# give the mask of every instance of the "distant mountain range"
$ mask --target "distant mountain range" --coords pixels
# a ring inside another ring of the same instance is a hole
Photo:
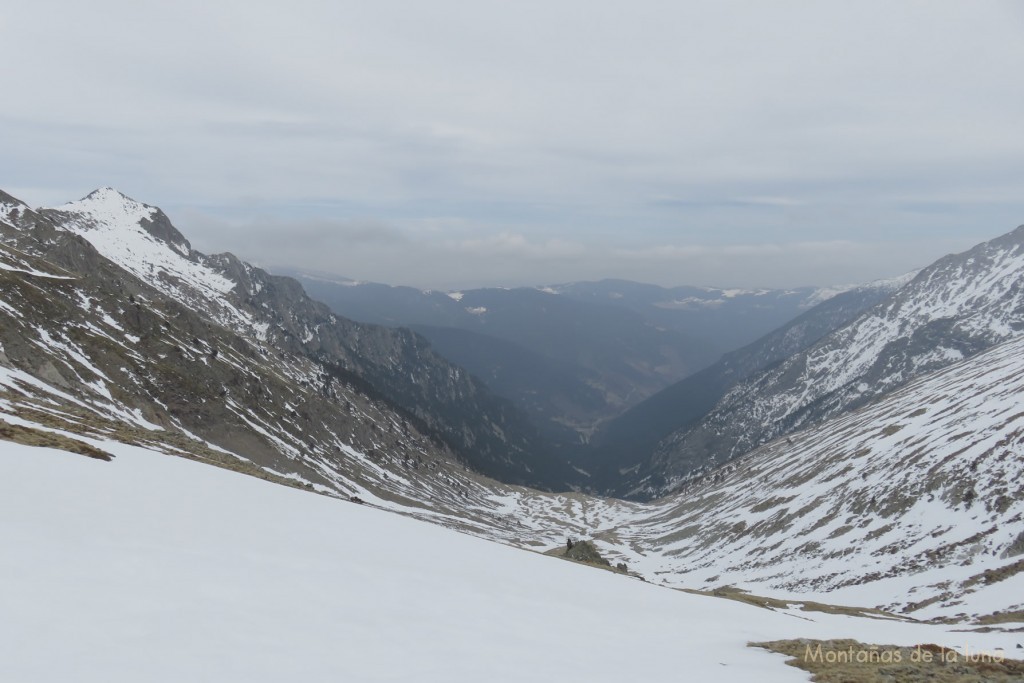
[[[791,290],[729,290],[695,287],[666,288],[620,280],[575,283],[532,288],[466,290],[457,292],[424,291],[283,269],[298,279],[313,297],[328,304],[337,314],[365,322],[411,328],[429,340],[437,352],[482,379],[495,393],[508,398],[527,413],[554,444],[571,457],[586,462],[586,445],[601,425],[659,391],[715,362],[720,356],[767,333],[842,290],[806,288]]]
[[[493,391],[514,401],[538,424],[558,458],[571,461],[580,475],[576,485],[586,490],[645,499],[662,495],[771,439],[856,408],[918,376],[966,358],[1021,330],[1021,229],[958,255],[951,255],[918,272],[889,280],[829,290],[749,291],[683,287],[672,289],[613,280],[545,287],[444,293],[301,276],[334,310],[412,326],[443,355],[482,379]],[[734,350],[729,342],[749,341]]]

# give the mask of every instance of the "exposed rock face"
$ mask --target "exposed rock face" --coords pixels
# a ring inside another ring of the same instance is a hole
[[[562,557],[575,561],[606,566],[611,566],[611,563],[601,555],[595,546],[591,542],[584,540],[570,542]]]

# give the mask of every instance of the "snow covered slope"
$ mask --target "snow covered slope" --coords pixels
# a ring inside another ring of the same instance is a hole
[[[662,440],[699,422],[737,384],[778,363],[809,348],[832,332],[841,328],[891,295],[913,276],[908,276],[850,288],[834,294],[789,322],[741,349],[723,355],[717,362],[656,394],[603,426],[592,442],[595,447],[586,466],[601,490],[626,497],[648,497],[659,488],[653,481],[664,474],[652,468],[651,455]]]
[[[54,211],[69,214],[70,220],[60,223],[64,228],[85,236],[98,250],[113,261],[130,268],[136,276],[149,278],[156,274],[155,283],[175,293],[181,290],[169,288],[175,279],[191,287],[219,295],[231,290],[235,284],[202,263],[185,238],[169,222],[166,216],[158,209],[138,202],[109,187],[94,191],[82,199],[65,204]]]
[[[461,528],[503,530],[516,524],[500,517],[495,505],[479,503],[501,486],[475,473],[468,465],[486,466],[487,447],[498,456],[502,439],[515,444],[516,415],[463,372],[438,358],[414,334],[344,321],[307,298],[294,280],[273,277],[228,255],[207,258],[193,251],[157,210],[105,189],[63,210],[34,212],[13,198],[0,197],[10,210],[0,224],[0,430],[15,427],[28,442],[90,438],[117,439],[345,498],[352,496]],[[443,441],[451,432],[473,442],[472,458],[460,459]],[[548,543],[552,534],[524,539],[526,543]],[[524,472],[528,457],[510,465]],[[118,263],[103,257],[91,239]],[[237,284],[227,292],[224,278]]]
[[[916,618],[985,616],[997,611],[1018,613],[1015,621],[1024,620],[1024,337],[1016,337],[977,356],[920,379],[866,407],[763,446],[675,496],[658,503],[662,510],[607,533],[635,550],[627,559],[649,577],[659,576],[670,585],[714,587],[732,583],[759,593],[815,595],[833,603],[871,605],[912,613]]]
[[[225,342],[238,354],[229,360],[236,370],[254,362],[272,366],[275,357],[289,367],[288,379],[310,394],[328,398],[352,415],[351,398],[338,396],[338,386],[388,403],[399,425],[414,423],[419,433],[444,443],[440,445],[473,468],[512,481],[552,486],[572,475],[568,464],[548,457],[542,440],[527,418],[506,401],[491,394],[481,382],[434,353],[427,342],[409,331],[359,324],[332,314],[326,307],[310,299],[295,280],[273,276],[228,254],[208,256],[195,251],[162,211],[134,200],[108,187],[69,204],[28,214],[14,198],[2,200],[16,220],[0,221],[0,244],[29,251],[42,260],[57,259],[81,276],[104,268],[96,252],[129,275],[112,273],[94,284],[107,290],[103,310],[114,320],[119,316],[110,308],[128,303],[141,313],[165,303],[185,308],[198,322],[172,345],[175,353],[194,348],[204,364],[221,363]],[[290,459],[310,441],[280,434],[271,416],[256,417],[262,395],[248,372],[247,386],[221,387],[214,403],[244,416],[257,439],[289,443],[281,452]],[[353,440],[337,433],[318,445],[333,452]],[[310,414],[294,402],[280,412],[281,421]],[[168,334],[145,328],[132,334],[145,342]],[[401,455],[421,465],[422,448]],[[189,429],[216,443],[217,439],[191,423]],[[163,349],[148,356],[151,361],[168,359]],[[165,328],[171,322],[164,319],[147,321]],[[48,331],[54,340],[64,335],[60,329]],[[119,388],[134,391],[136,387],[118,381]],[[80,292],[84,304],[97,298]],[[304,425],[296,431],[315,431]],[[116,293],[130,301],[116,301]],[[232,444],[219,445],[237,451]]]
[[[1024,331],[1024,225],[1012,232],[960,254],[945,257],[925,269],[888,299],[816,344],[734,387],[703,420],[664,439],[656,450],[650,469],[653,477],[647,486],[663,491],[690,474],[727,461],[776,436],[817,423],[868,402],[917,377],[970,356]]]
[[[550,558],[501,546],[366,507],[314,495],[121,444],[98,443],[116,456],[110,463],[61,452],[0,442],[0,546],[11,550],[0,564],[0,679],[20,683],[66,681],[114,683],[143,681],[444,681],[667,681],[671,680],[797,682],[808,678],[775,655],[747,646],[748,641],[801,637],[853,637],[863,641],[910,645],[923,642],[1013,655],[1018,635],[955,632],[942,627],[805,612],[771,611],[730,601],[681,593]]]
[[[176,300],[205,309],[217,322],[238,329],[250,329],[256,324],[252,315],[230,304],[224,295],[236,287],[236,283],[212,267],[204,256],[192,250],[187,240],[173,227],[165,214],[158,209],[138,202],[108,187],[96,190],[85,197],[49,211],[61,228],[84,237],[104,256]]]
[[[29,207],[17,199],[1,191],[0,192],[0,221],[10,221],[12,217],[16,218],[21,212],[29,210]]]

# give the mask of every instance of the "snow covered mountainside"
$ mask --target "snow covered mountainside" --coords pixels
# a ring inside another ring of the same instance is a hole
[[[0,544],[15,551],[0,562],[0,679],[21,683],[67,680],[110,683],[137,681],[381,681],[468,682],[678,680],[787,683],[808,680],[781,657],[747,643],[782,638],[855,638],[862,642],[910,646],[923,643],[1014,658],[1020,634],[965,632],[941,626],[795,610],[775,610],[664,589],[572,563],[504,547],[369,508],[309,494],[129,446],[97,442],[115,456],[113,462],[99,462],[76,455],[0,442]]]
[[[57,209],[34,211],[9,196],[4,198],[6,220],[0,223],[0,247],[10,258],[31,259],[63,270],[68,280],[46,293],[30,279],[9,274],[3,295],[10,321],[0,338],[14,367],[40,377],[40,371],[61,389],[71,385],[110,404],[142,412],[151,423],[196,435],[234,453],[254,454],[267,466],[281,460],[320,472],[312,481],[321,484],[337,453],[359,452],[375,458],[387,443],[403,442],[402,449],[387,448],[388,455],[419,469],[439,453],[500,477],[537,484],[558,480],[559,467],[546,456],[529,422],[507,402],[491,395],[481,383],[432,352],[426,342],[408,331],[361,325],[341,318],[309,299],[295,281],[270,275],[227,254],[208,256],[195,252],[162,212],[107,188]],[[56,356],[35,368],[42,352]]]
[[[648,475],[647,465],[657,445],[673,433],[686,428],[703,418],[732,387],[761,371],[808,348],[832,332],[844,326],[872,307],[890,296],[915,275],[911,274],[900,278],[873,282],[834,293],[789,322],[745,347],[724,355],[714,364],[661,391],[605,425],[592,440],[592,448],[585,463],[581,463],[591,474],[594,488],[620,496],[634,496],[644,493],[643,477]]]
[[[148,559],[129,599],[158,615],[169,608],[141,599],[142,582],[177,586],[174,602],[192,604],[188,619],[203,619],[207,603],[180,593],[212,577],[201,596],[231,613],[254,615],[252,593],[227,589],[227,581],[247,574],[245,564],[219,565],[210,547],[188,546],[196,519],[243,535],[224,547],[253,564],[262,586],[306,584],[296,602],[277,596],[247,634],[270,644],[265,626],[279,617],[291,624],[303,610],[326,622],[328,613],[309,606],[320,596],[336,595],[321,583],[347,577],[380,597],[381,619],[359,602],[352,618],[376,625],[442,611],[436,602],[388,592],[370,574],[424,596],[438,588],[446,604],[481,599],[492,615],[508,610],[537,625],[508,604],[536,596],[487,562],[473,566],[470,597],[435,581],[437,573],[464,576],[437,555],[466,552],[561,565],[520,551],[564,548],[567,537],[593,540],[605,557],[651,583],[737,595],[737,588],[784,599],[883,608],[919,619],[958,621],[958,628],[1017,628],[1024,619],[1024,488],[1024,411],[1024,341],[1008,316],[1002,341],[842,414],[772,441],[665,499],[642,504],[575,493],[554,494],[497,482],[473,470],[465,455],[531,453],[528,441],[513,441],[514,412],[505,412],[458,369],[439,360],[411,334],[344,321],[305,297],[293,281],[268,275],[229,256],[198,255],[158,212],[114,193],[104,192],[63,209],[36,211],[0,194],[0,445],[34,464],[0,475],[7,488],[0,500],[24,511],[0,516],[6,547],[36,547],[25,538],[83,538],[91,568],[118,565],[122,557],[105,534],[140,535],[111,518],[136,509],[140,524],[161,514],[138,499],[150,496],[182,519],[163,519],[153,546],[122,549]],[[59,543],[39,540],[39,566],[21,552],[18,564],[0,563],[0,586],[24,586],[33,591],[82,563],[63,559]],[[262,486],[223,472],[182,476],[173,473],[204,471],[183,458],[296,487],[234,506],[231,480]],[[305,539],[303,547],[282,555],[243,530],[279,527],[248,508],[265,506]],[[735,359],[735,368],[754,366],[788,343],[802,343],[830,320],[802,321],[763,352]],[[381,508],[520,549],[498,549],[403,521],[382,522],[370,508]],[[375,534],[437,538],[439,553],[393,548]],[[995,277],[973,303],[974,311],[1018,286]],[[182,569],[192,584],[178,584],[155,567],[178,567],[196,554],[212,560]],[[32,474],[40,451],[6,442],[71,451]],[[590,623],[592,610],[573,598],[552,603]],[[293,632],[321,656],[327,641],[297,624]],[[507,558],[537,592],[547,575]],[[641,616],[616,603],[622,631],[630,631]],[[657,627],[687,633],[692,625],[652,615]],[[634,587],[626,577],[566,564],[570,568]],[[928,274],[928,269],[890,300],[867,314],[876,317]],[[38,643],[48,625],[18,616],[34,629],[24,643]],[[289,516],[294,495],[296,509],[330,521],[320,525]],[[46,508],[96,510],[89,515],[47,517]],[[992,342],[1003,328],[977,320],[959,327],[988,330]],[[520,655],[536,645],[503,629]],[[801,634],[772,628],[740,640]],[[329,614],[343,614],[351,599],[338,593]],[[365,645],[352,622],[343,622],[350,642]],[[515,599],[498,597],[499,585],[516,586]],[[540,622],[563,625],[565,619],[540,611]],[[328,546],[346,533],[348,554]],[[644,652],[638,640],[630,641],[632,663]],[[428,651],[409,660],[435,668]],[[394,658],[392,650],[369,647],[357,650]],[[685,599],[663,589],[651,601]],[[467,607],[466,622],[479,626],[481,614]],[[657,656],[649,677],[664,678]],[[96,528],[68,530],[74,519]],[[465,442],[442,430],[454,424]],[[442,661],[465,651],[452,646]],[[103,511],[106,499],[125,502]],[[65,493],[63,477],[79,488]]]
[[[1024,225],[1016,230],[960,254],[947,256],[926,268],[892,296],[807,349],[746,380],[731,389],[703,419],[662,439],[636,487],[654,495],[669,490],[681,480],[726,462],[779,435],[812,425],[857,407],[900,386],[915,377],[946,366],[1021,333],[1024,320]]]
[[[649,577],[660,576],[671,585],[737,586],[770,594],[815,595],[840,604],[870,604],[922,618],[991,617],[994,612],[1016,613],[1015,622],[1024,619],[1024,337],[1015,337],[971,358],[917,380],[870,405],[759,448],[676,495],[653,504],[661,510],[621,530],[638,548],[628,559]]]

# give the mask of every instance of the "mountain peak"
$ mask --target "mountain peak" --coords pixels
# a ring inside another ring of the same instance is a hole
[[[190,244],[160,209],[139,202],[110,187],[95,190],[83,198],[48,211],[60,229],[77,234],[87,240],[104,256],[142,279],[150,282],[168,293],[178,293],[179,286],[222,293],[231,290],[235,284],[202,263],[202,255],[193,251]]]
[[[118,224],[128,223],[133,226],[138,224],[142,219],[150,219],[159,211],[155,207],[151,207],[136,201],[112,187],[102,187],[91,192],[81,199],[67,203],[57,208],[58,211],[81,214],[86,215],[99,223],[108,223],[112,221]]]
[[[11,216],[24,211],[32,210],[20,200],[0,190],[0,220],[7,221],[11,218]]]
[[[135,200],[113,187],[105,186],[94,190],[75,202],[68,204],[82,205],[112,209],[119,209],[128,210],[142,208],[153,210],[153,208]]]
[[[191,246],[185,238],[171,223],[167,216],[159,209],[134,200],[113,187],[106,186],[96,189],[81,199],[62,205],[54,210],[64,213],[76,214],[85,220],[76,223],[76,231],[102,230],[116,239],[125,239],[129,235],[143,232],[151,238],[163,243],[181,256],[188,258],[191,252]]]
[[[89,193],[84,199],[101,199],[110,196],[115,196],[127,200],[131,200],[127,195],[110,186],[103,186],[105,187],[98,188]]]

